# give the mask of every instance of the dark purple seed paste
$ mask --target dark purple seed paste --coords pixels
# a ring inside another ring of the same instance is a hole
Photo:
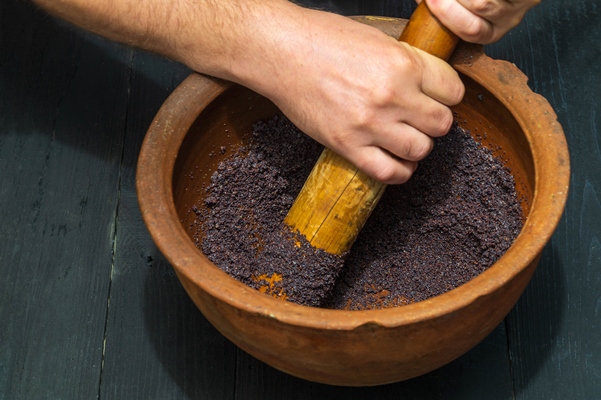
[[[192,208],[196,215],[197,245],[210,260],[236,279],[267,294],[300,304],[331,308],[364,309],[398,306],[424,300],[451,290],[475,277],[498,260],[510,246],[520,232],[523,218],[512,175],[490,151],[476,142],[470,134],[455,124],[447,136],[437,139],[433,152],[422,162],[410,181],[402,185],[389,186],[345,260],[309,246],[304,238],[290,232],[283,220],[320,154],[323,147],[301,132],[283,116],[255,124],[251,142],[226,159],[214,173],[203,204]]]

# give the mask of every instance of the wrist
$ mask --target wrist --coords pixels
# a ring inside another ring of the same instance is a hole
[[[252,0],[236,2],[220,7],[223,14],[217,18],[217,25],[213,29],[209,26],[190,24],[188,29],[182,31],[182,41],[173,57],[196,71],[232,81],[248,87],[268,97],[276,93],[275,82],[282,82],[277,76],[284,73],[287,65],[302,56],[302,52],[293,50],[301,39],[302,23],[305,13],[309,11],[286,0]]]

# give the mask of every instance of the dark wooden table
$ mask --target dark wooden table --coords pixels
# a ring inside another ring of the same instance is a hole
[[[601,6],[597,0],[544,0],[517,29],[486,51],[493,57],[512,61],[529,76],[532,89],[550,100],[567,135],[572,161],[571,193],[563,219],[543,255],[535,276],[516,307],[489,337],[463,357],[430,374],[404,382],[374,388],[341,388],[307,382],[277,371],[245,354],[224,338],[206,321],[187,297],[169,265],[154,246],[142,222],[137,205],[134,181],[137,155],[146,130],[162,102],[190,71],[180,65],[94,37],[47,16],[26,1],[2,0],[0,10],[0,400],[27,399],[395,399],[403,398],[512,399],[601,399],[601,132],[601,24]],[[408,17],[412,1],[338,1],[312,2],[345,14],[367,14]]]

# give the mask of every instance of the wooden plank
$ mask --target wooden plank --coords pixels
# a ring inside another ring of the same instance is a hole
[[[165,399],[180,398],[233,399],[236,350],[234,346],[216,331],[195,307],[181,286],[172,268],[155,247],[141,219],[135,191],[135,165],[143,137],[159,107],[174,87],[189,74],[188,70],[177,64],[147,54],[135,52],[127,119],[127,129],[121,181],[115,254],[115,267],[112,279],[104,365],[100,394],[101,398],[130,399]]]
[[[567,2],[559,0],[548,0],[541,3],[507,39],[490,48],[489,53],[496,58],[503,58],[514,62],[530,79],[530,87],[548,99],[556,111],[566,134],[571,155],[572,175],[570,195],[564,216],[552,240],[545,250],[532,282],[508,319],[511,361],[517,399],[598,399],[601,395],[601,277],[599,270],[601,263],[601,135],[601,112],[598,99],[601,82],[601,32],[599,22],[601,8],[596,0],[582,0]]]
[[[0,305],[0,399],[95,398],[98,392],[111,258],[112,241],[124,120],[120,117],[125,111],[127,68],[121,62],[128,59],[128,53],[110,44],[72,30],[50,18],[27,2],[7,0],[0,5],[0,172]]]
[[[141,223],[133,190],[133,174],[140,137],[160,103],[185,72],[150,56],[137,55],[131,86],[128,80],[129,51],[66,28],[23,2],[8,0],[0,4],[0,210],[0,377],[0,399],[113,397],[118,398],[337,398],[397,398],[404,395],[420,398],[512,398],[503,324],[476,349],[448,366],[418,379],[377,388],[347,389],[309,383],[278,372],[236,350],[201,317],[180,288],[170,268],[154,248]],[[600,267],[601,161],[597,96],[600,85],[598,7],[595,0],[560,1],[546,0],[508,37],[488,50],[491,55],[515,62],[529,76],[532,87],[552,102],[568,135],[574,172],[571,195],[565,216],[546,251],[530,287],[508,319],[511,365],[517,399],[562,398],[598,398],[601,391]],[[116,249],[102,384],[99,392],[102,345],[111,267],[122,141],[126,140]],[[393,15],[404,12],[396,2],[312,2],[338,9],[341,13]],[[125,139],[125,99],[129,87],[132,94]]]

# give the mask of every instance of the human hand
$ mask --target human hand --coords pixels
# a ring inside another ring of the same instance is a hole
[[[542,0],[426,0],[429,9],[440,21],[444,25],[462,39],[472,43],[489,44],[498,40],[507,32],[519,24],[528,10],[538,4]],[[418,4],[423,0],[417,0]]]
[[[445,135],[452,124],[453,116],[448,106],[456,104],[463,98],[464,88],[457,74],[446,62],[387,36],[378,30],[337,15],[303,8],[301,15],[296,14],[293,21],[304,21],[299,28],[292,21],[286,24],[286,41],[280,41],[277,57],[261,67],[248,70],[252,77],[243,79],[243,83],[269,98],[304,132],[350,161],[371,177],[388,184],[402,183],[409,179],[420,161],[432,150],[434,137]],[[270,51],[261,55],[274,56]]]

